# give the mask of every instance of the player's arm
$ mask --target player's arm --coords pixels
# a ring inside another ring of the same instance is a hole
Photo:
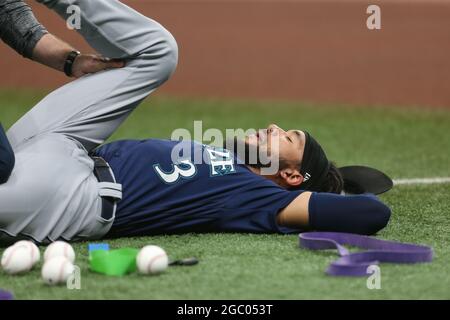
[[[5,183],[8,179],[14,167],[15,162],[15,158],[14,153],[9,142],[7,138],[4,129],[0,123],[0,184]]]
[[[324,231],[345,232],[363,234],[373,234],[385,227],[389,221],[391,213],[390,209],[375,196],[370,194],[346,196],[328,193],[318,193],[304,192],[295,199],[277,215],[277,222],[279,225],[293,228],[306,228],[319,231]]]

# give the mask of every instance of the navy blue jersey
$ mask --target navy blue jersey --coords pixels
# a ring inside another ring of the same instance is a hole
[[[8,179],[14,167],[15,163],[15,158],[13,150],[8,140],[4,130],[0,123],[0,184],[5,183]]]
[[[114,142],[103,146],[96,150],[96,155],[104,158],[110,165],[118,182],[123,185],[123,199],[119,202],[114,223],[108,235],[114,237],[148,235],[165,233],[210,232],[288,233],[300,231],[276,225],[276,215],[302,192],[300,191],[287,191],[271,181],[254,173],[229,151],[225,149],[217,148],[191,141],[178,141],[150,139],[148,140],[127,140]]]

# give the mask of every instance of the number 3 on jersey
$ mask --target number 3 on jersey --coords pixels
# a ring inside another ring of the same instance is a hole
[[[183,160],[178,164],[172,164],[173,168],[172,171],[168,173],[163,171],[159,165],[159,164],[154,166],[155,171],[156,171],[162,180],[169,184],[178,181],[180,177],[188,178],[193,177],[196,173],[196,168],[194,164],[190,160],[186,159],[187,160]]]

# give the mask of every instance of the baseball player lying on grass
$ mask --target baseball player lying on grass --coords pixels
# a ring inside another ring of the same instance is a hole
[[[287,233],[310,229],[372,234],[385,227],[390,217],[390,209],[371,194],[348,196],[318,191],[329,191],[339,193],[342,188],[342,180],[330,164],[320,146],[308,133],[298,130],[285,131],[274,125],[246,138],[244,142],[248,149],[255,147],[265,149],[279,159],[279,169],[275,174],[263,176],[261,166],[245,164],[246,156],[226,149],[216,148],[191,141],[149,140],[118,141],[99,147],[140,103],[145,98],[169,78],[176,68],[178,56],[177,45],[171,34],[159,24],[115,0],[39,0],[65,18],[68,5],[77,4],[83,12],[81,33],[89,44],[103,56],[125,59],[125,67],[85,76],[62,87],[48,95],[14,125],[7,134],[16,155],[16,165],[8,182],[0,187],[0,238],[4,243],[15,241],[19,238],[31,238],[40,243],[45,243],[60,239],[69,241],[116,237],[193,232],[224,232]],[[172,149],[179,145],[206,160],[199,164],[186,157],[172,160]],[[277,150],[271,150],[273,145],[278,145]]]

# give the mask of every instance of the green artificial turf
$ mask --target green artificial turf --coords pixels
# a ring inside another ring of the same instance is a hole
[[[421,299],[450,299],[450,185],[398,186],[381,198],[391,206],[393,213],[389,226],[378,234],[380,238],[425,244],[434,247],[435,257],[433,263],[416,265],[381,264],[381,290],[369,290],[366,286],[366,278],[334,278],[324,274],[327,265],[337,257],[333,251],[315,252],[298,249],[297,235],[207,234],[194,234],[121,239],[108,241],[111,248],[138,247],[154,243],[164,248],[172,259],[194,256],[200,258],[200,264],[192,267],[172,267],[161,276],[143,276],[135,274],[119,278],[103,276],[89,272],[88,265],[87,243],[73,244],[77,254],[76,264],[81,268],[81,290],[45,286],[40,278],[40,264],[34,271],[22,276],[9,276],[0,271],[0,288],[11,290],[18,299]],[[379,168],[394,178],[406,178],[450,176],[450,111],[442,109],[332,106],[290,102],[261,102],[208,99],[178,99],[163,97],[154,97],[144,102],[111,139],[156,137],[167,139],[175,128],[193,128],[193,120],[203,120],[203,129],[214,128],[262,128],[273,122],[284,128],[296,128],[308,130],[321,141],[329,156],[339,165],[361,164]],[[43,96],[41,92],[21,91],[0,91],[0,119],[7,128]]]

